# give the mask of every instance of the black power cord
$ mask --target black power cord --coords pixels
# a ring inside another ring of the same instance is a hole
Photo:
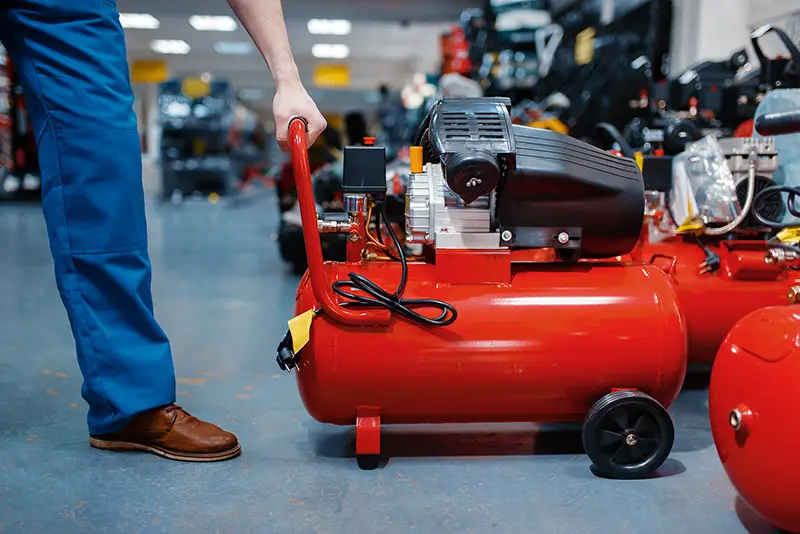
[[[384,308],[411,321],[427,326],[441,327],[451,325],[457,318],[457,311],[453,305],[443,301],[431,299],[402,299],[407,282],[408,270],[407,261],[403,252],[402,246],[393,228],[389,222],[386,212],[386,204],[382,202],[382,208],[379,216],[385,225],[396,248],[402,268],[401,280],[396,290],[391,294],[361,274],[349,272],[347,280],[340,280],[332,284],[333,290],[339,295],[351,301],[342,304],[349,307]],[[434,318],[415,312],[414,308],[435,308],[441,310],[441,314]]]
[[[383,209],[375,219],[376,221],[376,236],[379,243],[383,244],[383,236],[381,224],[382,215],[384,211]],[[400,257],[394,255],[387,247],[385,252],[389,258],[395,261],[402,261]],[[397,249],[397,252],[402,256],[403,254],[402,249]],[[367,225],[371,224],[371,221],[365,221],[366,226]],[[389,228],[392,229],[391,224],[388,224]]]

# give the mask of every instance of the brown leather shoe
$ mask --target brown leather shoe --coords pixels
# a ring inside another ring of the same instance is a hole
[[[180,406],[174,404],[140,413],[123,428],[111,434],[90,436],[90,445],[95,448],[116,451],[136,451],[149,452],[165,458],[182,461],[205,462],[227,460],[240,454],[241,449],[236,436],[214,425],[200,420],[184,411]]]

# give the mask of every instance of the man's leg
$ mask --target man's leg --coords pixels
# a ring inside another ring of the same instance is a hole
[[[135,434],[153,434],[149,426],[171,427],[191,417],[177,409],[163,409],[143,418],[142,414],[175,401],[175,379],[169,341],[154,317],[145,219],[140,147],[126,56],[124,36],[113,0],[8,0],[0,9],[0,35],[20,72],[37,141],[43,180],[43,203],[58,287],[71,323],[84,382],[82,393],[89,405],[88,423],[91,435],[109,437],[92,444],[115,449],[113,433],[122,431],[125,442],[142,441]],[[203,434],[217,445],[231,445],[232,435],[206,436],[220,430],[203,423]],[[191,443],[186,449],[203,454],[204,443]],[[174,442],[160,442],[156,448],[172,448]],[[134,447],[157,452],[152,447]]]

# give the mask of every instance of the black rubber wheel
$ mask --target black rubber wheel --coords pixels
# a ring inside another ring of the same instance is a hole
[[[641,392],[627,390],[614,392],[605,396],[596,403],[589,412],[585,420],[582,432],[582,438],[584,449],[598,471],[609,477],[621,479],[637,479],[646,477],[659,468],[670,454],[674,441],[674,426],[670,416],[663,406],[650,396]]]
[[[374,470],[378,468],[380,461],[380,455],[366,454],[357,455],[357,463],[359,468],[363,470]]]

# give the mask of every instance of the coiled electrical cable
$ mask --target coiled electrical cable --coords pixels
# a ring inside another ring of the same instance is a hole
[[[383,222],[397,250],[402,269],[401,280],[396,290],[392,293],[385,290],[361,274],[350,272],[347,280],[341,280],[333,283],[332,287],[335,293],[350,300],[342,304],[346,306],[379,307],[384,308],[413,322],[427,326],[439,327],[448,326],[456,320],[458,315],[455,307],[447,302],[433,299],[406,299],[402,298],[406,287],[408,274],[408,265],[399,240],[386,215],[386,205],[384,202],[379,216]],[[432,308],[442,310],[439,316],[433,318],[417,312],[417,308]]]
[[[787,198],[785,204],[788,212],[795,217],[800,218],[800,211],[795,206],[796,196],[800,195],[800,187],[796,187],[781,185],[776,185],[765,188],[754,196],[751,212],[759,224],[774,230],[783,230],[800,226],[800,220],[787,223],[768,219],[760,213],[759,208],[762,204],[761,201],[766,197],[771,195],[787,193]],[[767,240],[767,245],[772,248],[778,248],[790,251],[800,255],[800,247],[780,242],[777,237]]]

